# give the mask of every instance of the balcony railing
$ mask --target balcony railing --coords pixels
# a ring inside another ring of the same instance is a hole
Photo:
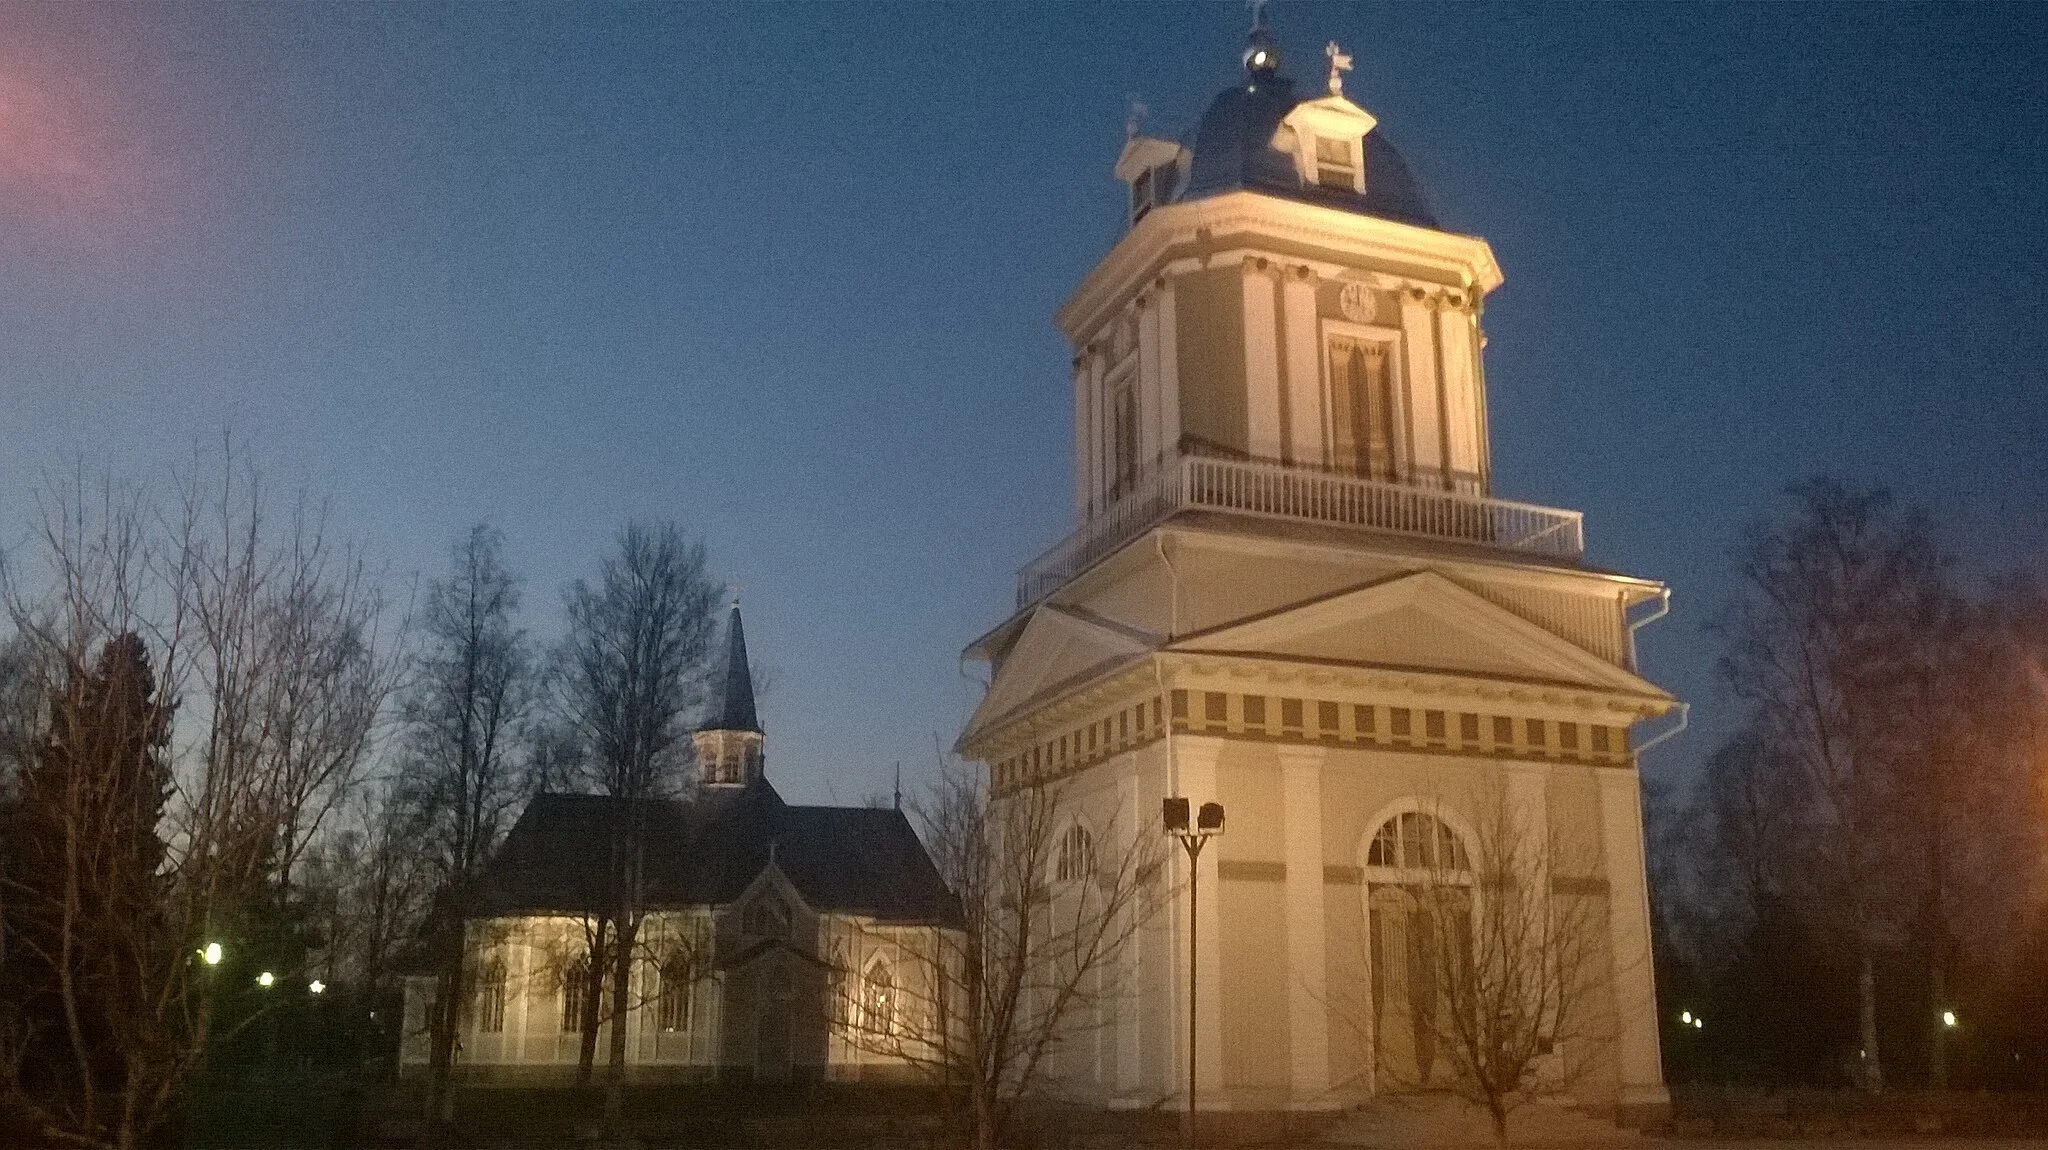
[[[1261,462],[1185,455],[1164,462],[1086,525],[1025,566],[1018,575],[1017,602],[1020,609],[1041,600],[1069,580],[1179,510],[1199,509],[1294,522],[1342,526],[1412,537],[1429,538],[1577,560],[1583,553],[1582,513],[1448,491],[1376,481]]]

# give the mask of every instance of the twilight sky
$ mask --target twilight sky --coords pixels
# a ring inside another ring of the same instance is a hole
[[[1236,72],[1246,15],[1240,4],[196,5],[12,4],[0,8],[0,547],[21,544],[37,477],[81,459],[145,482],[230,428],[275,482],[323,494],[399,586],[481,518],[505,530],[536,637],[558,634],[561,585],[588,572],[625,518],[672,518],[706,539],[719,574],[743,586],[751,649],[777,680],[763,703],[772,777],[794,801],[855,800],[925,771],[979,697],[956,654],[1010,610],[1014,570],[1069,529],[1070,383],[1051,311],[1119,235],[1122,201],[1110,172],[1132,94],[1152,108],[1148,131],[1180,135]],[[1298,78],[1314,81],[1332,37],[1357,56],[1346,92],[1381,119],[1448,227],[1489,238],[1508,276],[1486,311],[1496,495],[1586,511],[1590,560],[1673,584],[1675,615],[1644,633],[1645,670],[1697,704],[1693,731],[1651,754],[1653,771],[1684,772],[1730,727],[1702,624],[1728,592],[1726,549],[1783,483],[1821,470],[1894,487],[1935,510],[1952,546],[1979,568],[2048,565],[2048,24],[2035,6],[1453,6],[1281,3],[1272,18]]]

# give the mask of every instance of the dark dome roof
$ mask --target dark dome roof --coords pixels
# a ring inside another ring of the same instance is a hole
[[[1364,136],[1366,191],[1363,195],[1303,183],[1291,158],[1270,145],[1283,118],[1302,101],[1288,79],[1275,77],[1226,89],[1211,102],[1188,146],[1193,154],[1188,177],[1178,199],[1191,200],[1238,190],[1251,190],[1434,229],[1439,226],[1403,160],[1378,128]]]

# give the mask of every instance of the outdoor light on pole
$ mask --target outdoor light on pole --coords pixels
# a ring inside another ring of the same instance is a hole
[[[219,942],[209,942],[198,954],[208,966],[217,966],[223,958],[223,948]]]
[[[1223,832],[1224,810],[1220,803],[1203,803],[1190,821],[1190,800],[1184,797],[1169,797],[1163,800],[1163,820],[1165,833],[1179,840],[1188,855],[1190,868],[1187,1108],[1183,1132],[1185,1144],[1191,1148],[1195,1145],[1196,1099],[1196,1076],[1198,913],[1199,856],[1208,839]]]

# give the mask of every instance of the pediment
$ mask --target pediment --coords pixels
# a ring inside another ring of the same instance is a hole
[[[997,671],[989,689],[966,728],[969,734],[1041,697],[1055,692],[1064,685],[1084,681],[1115,665],[1154,649],[1156,641],[1146,633],[1072,607],[1047,603],[1036,610]]]
[[[1440,574],[1426,571],[1397,576],[1181,639],[1168,650],[1270,657],[1328,664],[1394,668],[1527,682],[1550,683],[1664,699],[1669,695],[1646,680],[1489,601]]]

